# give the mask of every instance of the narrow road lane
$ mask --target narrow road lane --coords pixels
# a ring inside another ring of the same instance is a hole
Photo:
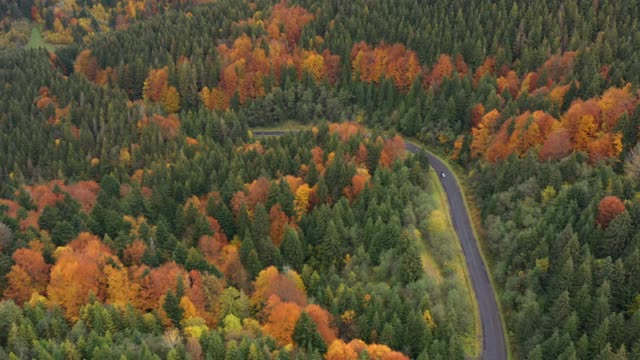
[[[483,342],[482,358],[488,360],[507,360],[506,344],[498,306],[489,276],[487,267],[480,253],[472,228],[470,216],[467,212],[462,193],[454,175],[440,159],[428,152],[431,166],[436,172],[447,195],[453,226],[459,238],[478,304],[482,326]],[[264,131],[254,131],[254,136],[282,136],[288,131],[278,130],[266,130]],[[414,144],[405,142],[405,148],[413,154],[422,149]],[[444,172],[445,177],[441,177]]]

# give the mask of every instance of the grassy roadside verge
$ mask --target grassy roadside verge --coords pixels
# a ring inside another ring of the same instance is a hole
[[[513,359],[510,342],[500,298],[490,270],[492,265],[485,256],[485,249],[479,235],[479,230],[483,232],[481,217],[480,212],[473,199],[468,194],[467,178],[461,175],[463,172],[459,167],[453,166],[440,154],[429,150],[425,145],[415,138],[409,138],[408,141],[422,148],[440,160],[454,176],[456,183],[461,190],[465,208],[472,221],[472,230],[481,256],[487,270],[491,284],[492,290],[495,296],[500,315],[500,319],[503,329],[508,359]]]
[[[449,238],[457,239],[455,243],[457,268],[459,269],[459,276],[464,279],[468,296],[471,300],[474,316],[475,336],[466,337],[462,339],[464,349],[466,354],[474,358],[478,358],[482,350],[482,341],[483,337],[478,303],[471,282],[467,265],[463,255],[460,241],[454,229],[450,214],[449,204],[443,188],[436,173],[430,170],[429,175],[429,180],[433,190],[432,194],[438,204],[439,209],[444,213],[447,219],[447,227],[446,232]]]

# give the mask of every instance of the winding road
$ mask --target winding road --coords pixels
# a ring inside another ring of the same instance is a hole
[[[472,227],[471,220],[466,208],[462,192],[454,174],[450,170],[438,157],[428,152],[428,156],[431,166],[436,172],[447,195],[453,226],[459,238],[473,287],[476,295],[482,327],[483,340],[482,359],[491,360],[507,360],[507,351],[505,338],[499,310],[486,265],[481,255]],[[253,136],[280,136],[289,131],[283,130],[253,131]],[[414,154],[421,150],[419,146],[405,141],[405,146],[408,151]],[[445,177],[440,176],[444,173]]]

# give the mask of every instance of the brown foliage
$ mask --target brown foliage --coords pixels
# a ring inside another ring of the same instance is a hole
[[[457,53],[455,61],[455,66],[457,73],[458,71],[459,76],[464,76],[469,72],[469,68],[467,64],[465,62],[462,55]]]
[[[87,181],[80,181],[76,183],[64,186],[61,188],[66,192],[73,198],[80,203],[84,211],[89,212],[92,210],[94,205],[95,205],[100,188],[99,184],[92,180]]]
[[[297,44],[302,33],[302,28],[313,19],[313,15],[303,8],[298,6],[288,7],[286,2],[282,1],[273,7],[270,19],[270,24],[276,25],[277,27],[282,28],[287,41],[287,45],[292,48]]]
[[[232,211],[235,217],[237,218],[243,205],[247,206],[248,209],[248,203],[246,194],[242,191],[237,191],[233,196],[230,202],[231,208]]]
[[[587,150],[591,162],[594,163],[599,160],[603,160],[609,158],[617,158],[622,151],[622,135],[619,133],[611,134],[613,133],[606,133],[588,144]]]
[[[12,258],[17,266],[19,266],[23,268],[31,278],[36,286],[44,288],[48,282],[50,265],[46,263],[41,252],[26,248],[22,248],[17,250],[13,253]]]
[[[345,196],[351,201],[355,199],[365,187],[370,178],[370,175],[366,169],[360,168],[357,170],[357,174],[352,177],[351,186],[345,187],[344,192]]]
[[[476,126],[481,122],[482,118],[485,113],[485,108],[482,103],[478,103],[472,108],[471,113],[472,126]]]
[[[169,262],[150,270],[145,266],[139,268],[134,270],[134,281],[141,286],[139,305],[139,309],[146,311],[160,308],[160,298],[166,294],[169,289],[174,290],[179,276],[184,276],[184,271],[174,262]]]

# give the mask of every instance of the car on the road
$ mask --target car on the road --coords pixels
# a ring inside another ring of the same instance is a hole
[[[442,171],[441,176],[442,178],[446,178],[446,174],[443,172]]]

